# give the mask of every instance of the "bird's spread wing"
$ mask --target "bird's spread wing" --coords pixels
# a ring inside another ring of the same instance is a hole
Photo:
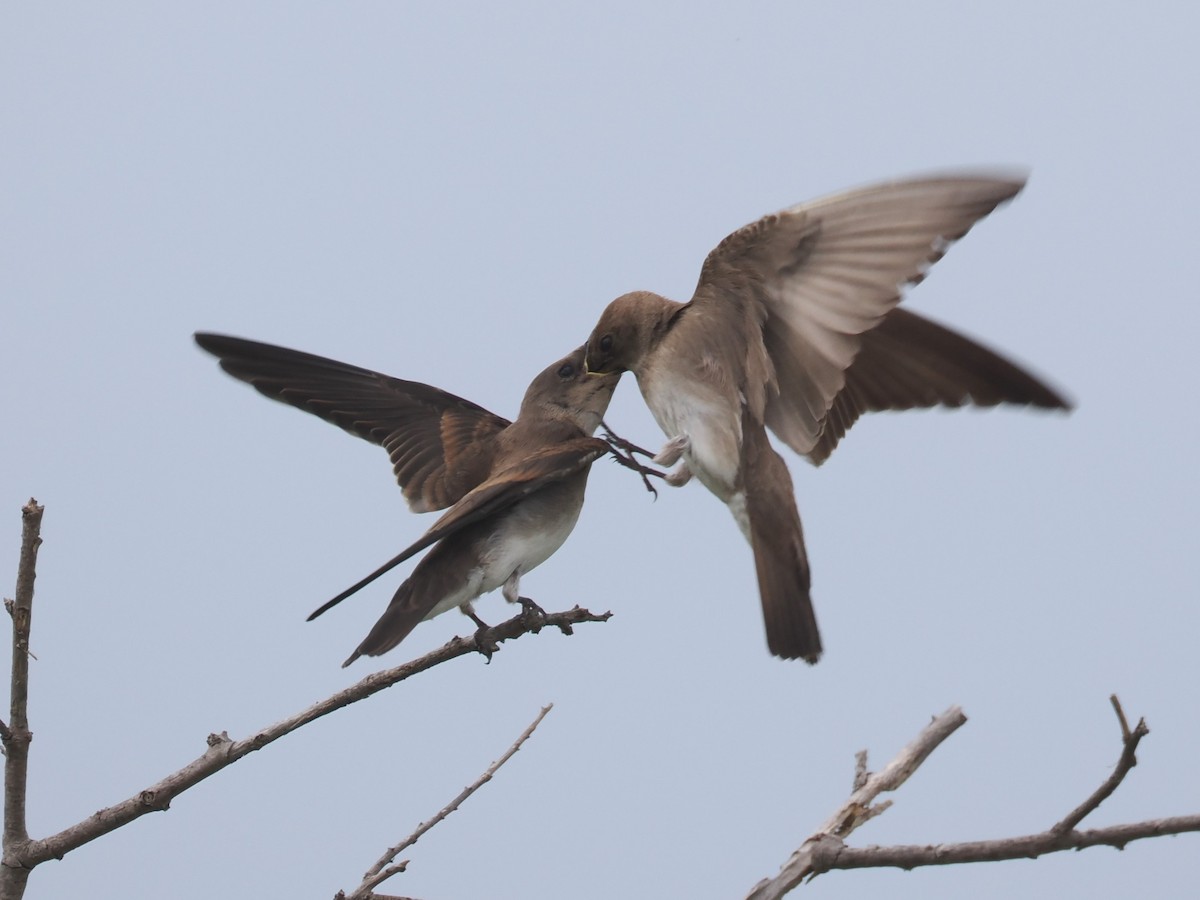
[[[418,512],[446,508],[460,499],[487,476],[496,455],[494,437],[511,423],[467,400],[425,384],[403,380],[322,357],[264,343],[208,333],[196,333],[195,340],[204,349],[218,357],[223,370],[254,387],[264,395],[302,409],[388,450],[395,474],[411,509]]]
[[[382,566],[314,611],[307,619],[312,620],[422,550],[466,527],[502,511],[538,490],[587,470],[591,463],[611,450],[605,441],[588,436],[579,436],[536,449],[512,465],[503,468],[467,494],[437,520],[424,535]]]
[[[964,235],[974,223],[1022,189],[1023,177],[949,176],[890,182],[801,204],[755,222],[726,237],[706,259],[692,305],[714,308],[726,304],[740,305],[739,315],[748,315],[755,306],[774,376],[765,397],[765,420],[769,427],[799,454],[810,454],[820,439],[827,416],[847,382],[847,372],[863,344],[863,335],[877,326],[898,303],[904,286],[919,282],[952,242]]]
[[[855,420],[864,412],[945,406],[958,407],[970,404],[986,407],[1007,404],[1053,409],[1070,409],[1070,402],[1034,376],[993,351],[930,320],[899,307],[888,314],[878,326],[862,335],[861,349],[848,370],[844,388],[837,394],[816,444],[807,455],[817,465],[825,461]]]

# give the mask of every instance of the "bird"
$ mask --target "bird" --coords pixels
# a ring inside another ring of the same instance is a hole
[[[500,587],[506,600],[536,608],[536,604],[520,595],[520,578],[550,557],[566,541],[580,514],[591,463],[611,451],[608,442],[594,437],[620,376],[598,377],[584,373],[582,346],[545,369],[528,386],[515,421],[510,421],[469,401],[429,385],[404,380],[296,350],[225,335],[201,332],[195,334],[196,344],[218,358],[222,369],[266,396],[300,408],[386,449],[407,502],[415,513],[449,508],[419,539],[387,563],[313,612],[310,621],[408,558],[433,545],[396,592],[381,617],[342,667],[363,656],[378,656],[396,647],[420,622],[458,606],[484,629],[471,604],[477,598]]]
[[[951,172],[879,183],[797,205],[766,216],[728,235],[706,256],[692,300],[683,304],[644,290],[624,294],[607,305],[585,343],[587,371],[604,376],[631,371],[656,422],[669,439],[652,460],[665,467],[683,461],[667,478],[676,487],[694,476],[726,505],[752,547],[769,652],[778,657],[816,663],[823,649],[811,597],[811,574],[790,473],[766,431],[816,465],[825,461],[857,418],[865,412],[946,406],[1010,404],[1066,410],[1069,402],[1039,379],[993,351],[899,305],[905,287],[917,284],[954,241],[1024,187],[1025,176],[990,172]]]

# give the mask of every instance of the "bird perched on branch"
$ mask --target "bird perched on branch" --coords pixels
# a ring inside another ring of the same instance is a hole
[[[1066,400],[1036,377],[975,342],[898,306],[904,287],[921,281],[930,267],[980,219],[1022,190],[1024,178],[988,175],[956,174],[884,183],[801,204],[763,218],[730,234],[706,257],[692,300],[683,304],[643,290],[618,297],[604,311],[586,343],[587,371],[608,376],[632,370],[651,413],[670,439],[653,460],[665,466],[684,460],[667,480],[678,486],[694,475],[729,508],[753,550],[769,649],[776,656],[817,661],[823,649],[810,597],[810,571],[789,471],[767,438],[767,428],[792,449],[819,466],[863,412],[941,406],[1014,404],[1066,410]]]
[[[435,545],[398,589],[382,616],[343,666],[363,655],[377,656],[397,646],[419,622],[458,606],[483,628],[471,605],[478,597],[499,587],[508,601],[535,607],[519,593],[521,577],[550,557],[568,538],[580,514],[591,463],[611,450],[607,442],[591,436],[601,422],[619,377],[586,376],[582,346],[542,371],[529,385],[516,420],[511,422],[475,404],[439,389],[282,347],[212,333],[196,333],[195,341],[219,359],[222,369],[269,397],[293,405],[387,449],[409,507],[418,513],[450,507],[422,537],[383,566],[316,610],[311,620],[426,547]]]

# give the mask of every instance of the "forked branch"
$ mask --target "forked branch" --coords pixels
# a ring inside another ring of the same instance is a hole
[[[1200,831],[1200,815],[1173,817],[1083,831],[1075,828],[1117,789],[1136,762],[1136,746],[1150,732],[1143,719],[1131,730],[1116,695],[1110,698],[1120,723],[1123,752],[1111,775],[1087,799],[1046,831],[1019,837],[951,844],[853,848],[844,844],[844,838],[870,818],[886,809],[889,803],[871,805],[878,792],[896,789],[951,732],[967,721],[956,706],[935,719],[882,773],[863,778],[861,757],[853,795],[836,814],[798,848],[775,878],[762,880],[749,894],[747,900],[776,900],[807,880],[834,869],[897,867],[905,869],[935,865],[1034,858],[1047,853],[1104,845],[1119,848],[1136,839]]]

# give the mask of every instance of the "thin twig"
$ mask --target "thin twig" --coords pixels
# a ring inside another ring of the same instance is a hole
[[[339,893],[338,897],[347,900],[362,900],[380,896],[372,894],[372,889],[395,874],[405,871],[407,861],[391,865],[396,856],[415,843],[422,836],[456,810],[469,797],[492,778],[495,774],[522,746],[553,707],[552,703],[542,708],[537,716],[502,756],[497,760],[474,782],[462,791],[431,819],[420,824],[410,835],[397,845],[388,849],[367,872],[358,888],[348,894]]]
[[[9,723],[1,735],[5,753],[3,855],[0,870],[0,899],[15,900],[23,895],[29,869],[23,864],[22,851],[29,841],[26,823],[26,799],[29,749],[32,738],[28,720],[29,654],[32,607],[38,550],[41,544],[40,529],[44,508],[31,498],[22,509],[22,541],[19,559],[15,596],[10,608],[13,629],[12,646],[10,712]]]
[[[1123,749],[1121,756],[1109,777],[1082,803],[1061,820],[1049,829],[1050,833],[1060,835],[1070,832],[1088,815],[1113,793],[1128,773],[1137,763],[1135,753],[1140,740],[1148,734],[1149,730],[1144,719],[1140,719],[1136,728],[1130,731],[1127,720],[1115,694],[1109,697],[1116,712],[1122,733]]]
[[[1114,709],[1115,714],[1117,715],[1122,735],[1122,740],[1128,742],[1131,736],[1131,732],[1124,712],[1116,693],[1110,696],[1110,702]]]
[[[49,837],[27,843],[17,864],[29,868],[53,858],[57,858],[150,812],[167,810],[175,797],[234,762],[311,722],[340,708],[350,705],[435,666],[456,658],[477,653],[476,639],[456,637],[440,648],[410,662],[369,675],[357,683],[289,717],[262,729],[245,739],[234,741],[225,733],[209,735],[207,752],[187,765],[126,800],[101,810],[79,823]],[[556,627],[569,634],[575,624],[607,621],[612,613],[594,614],[577,606],[570,610],[547,614],[537,627]],[[512,640],[531,632],[533,626],[524,612],[487,630],[482,637],[489,642]]]
[[[887,808],[887,804],[872,805],[881,792],[897,790],[942,742],[967,721],[961,709],[955,705],[936,717],[880,772],[863,777],[866,760],[860,756],[856,766],[855,789],[850,798],[808,839],[792,855],[775,878],[763,880],[752,889],[746,900],[777,900],[814,873],[813,859],[818,843],[826,839],[835,841],[838,846],[844,846],[841,840],[861,825]]]

